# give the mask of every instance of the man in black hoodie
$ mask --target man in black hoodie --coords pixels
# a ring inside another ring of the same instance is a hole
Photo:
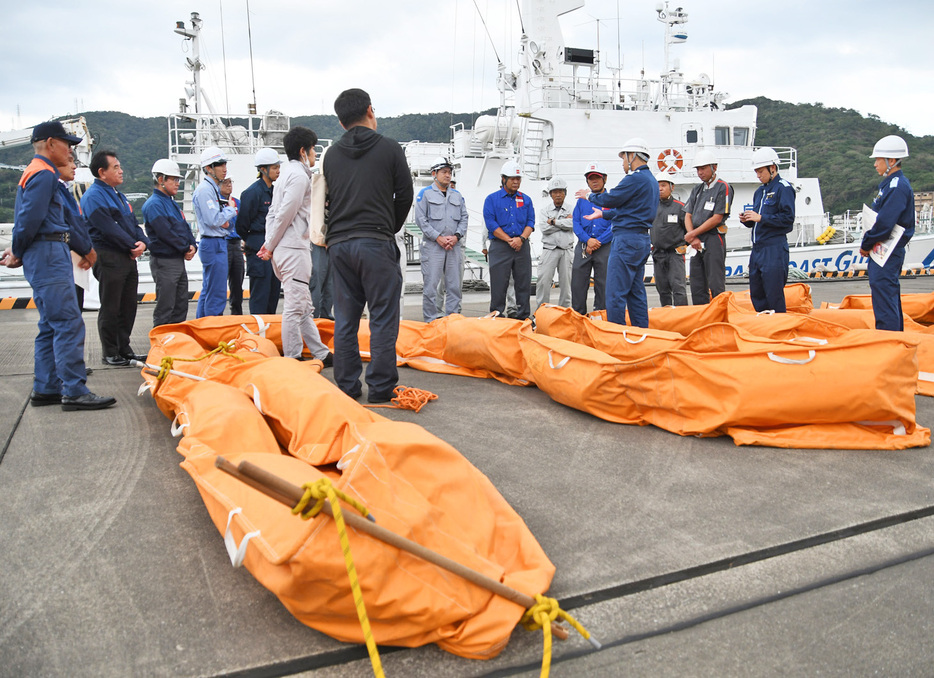
[[[341,92],[334,104],[336,114],[346,132],[338,142],[328,149],[323,165],[329,200],[329,219],[326,238],[332,273],[335,323],[334,336],[334,376],[340,390],[356,399],[363,393],[359,378],[362,370],[357,334],[364,305],[369,307],[370,361],[366,374],[368,403],[389,402],[398,381],[395,346],[398,334],[403,278],[399,263],[400,255],[394,236],[402,227],[413,201],[413,185],[403,150],[398,143],[377,133],[377,121],[368,94],[359,88]]]

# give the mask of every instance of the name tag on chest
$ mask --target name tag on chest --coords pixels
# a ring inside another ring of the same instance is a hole
[[[678,221],[678,215],[674,214],[667,216],[667,222],[670,223],[677,223]]]
[[[704,203],[704,210],[711,211],[713,210],[715,206],[715,202],[712,200],[710,200]]]

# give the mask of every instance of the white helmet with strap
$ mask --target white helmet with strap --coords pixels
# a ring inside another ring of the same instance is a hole
[[[271,148],[266,147],[259,150],[256,154],[254,160],[254,166],[258,167],[274,165],[280,165],[282,161],[277,151]]]
[[[200,167],[206,167],[218,163],[227,163],[228,159],[222,150],[219,147],[214,146],[206,148],[202,153],[200,160]]]
[[[154,164],[151,171],[154,176],[161,175],[168,177],[174,177],[181,178],[182,176],[177,163],[169,159],[159,159]]]
[[[752,168],[753,170],[774,165],[778,168],[780,160],[776,151],[770,147],[764,147],[753,150],[752,159]]]
[[[884,158],[901,159],[909,156],[907,144],[903,138],[897,135],[887,135],[876,142],[871,155],[868,157],[875,158]]]

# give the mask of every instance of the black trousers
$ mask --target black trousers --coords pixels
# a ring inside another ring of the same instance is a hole
[[[530,316],[531,264],[530,246],[528,241],[523,242],[522,246],[517,252],[505,241],[493,238],[490,242],[488,252],[491,294],[490,311],[498,311],[501,316],[505,316],[507,290],[511,275],[514,282],[518,319],[523,320]]]
[[[130,337],[136,319],[138,278],[137,261],[127,254],[99,248],[93,272],[99,282],[100,306],[97,323],[104,356],[126,356],[131,354]]]
[[[227,239],[228,273],[229,302],[231,315],[243,315],[242,309],[243,293],[244,265],[244,257],[240,239]]]

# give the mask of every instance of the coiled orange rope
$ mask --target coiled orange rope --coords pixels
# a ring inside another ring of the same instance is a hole
[[[408,387],[400,385],[393,390],[395,397],[391,399],[390,404],[375,404],[365,405],[365,407],[374,408],[385,408],[406,409],[413,410],[417,413],[429,402],[438,398],[437,394],[424,390],[412,387]]]

